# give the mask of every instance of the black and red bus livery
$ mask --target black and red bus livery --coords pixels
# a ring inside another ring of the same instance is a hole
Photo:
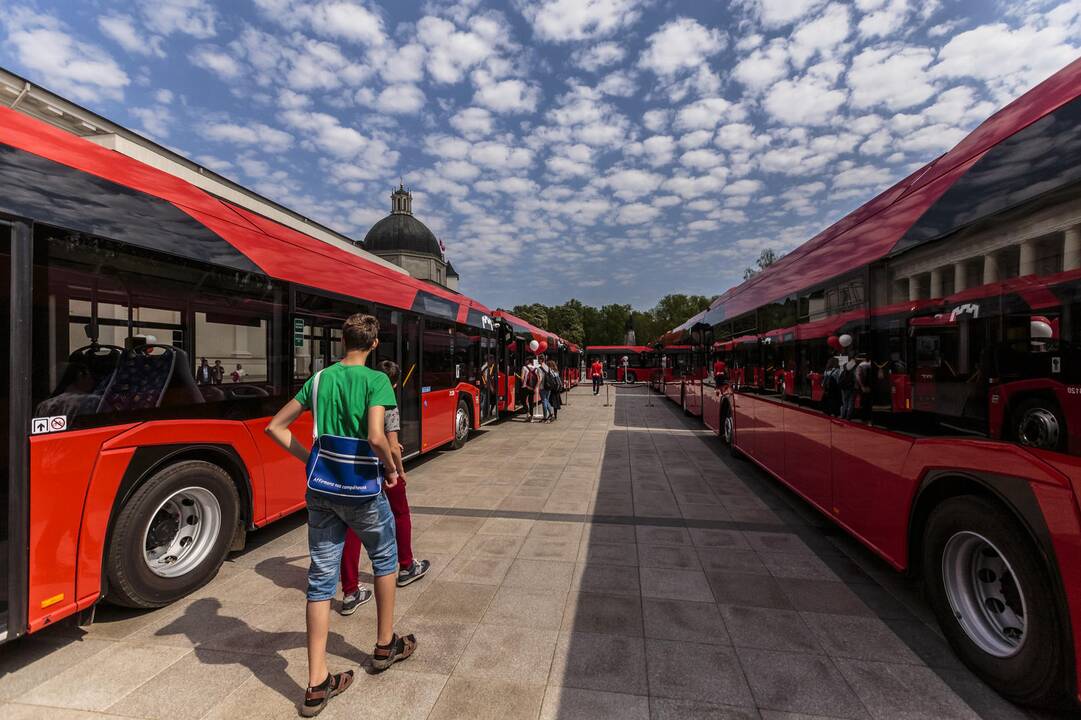
[[[952,149],[825,230],[755,277],[719,296],[702,320],[712,328],[713,346],[727,361],[729,386],[704,396],[703,420],[730,446],[798,493],[894,566],[920,576],[943,631],[962,660],[1001,693],[1022,703],[1047,704],[1078,697],[1081,629],[1081,364],[1077,351],[1081,336],[1081,65],[1078,60],[991,117]],[[836,409],[823,400],[823,378],[857,370],[866,383]]]

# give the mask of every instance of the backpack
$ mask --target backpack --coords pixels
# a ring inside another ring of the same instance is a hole
[[[544,389],[553,392],[562,392],[562,384],[561,380],[557,374],[551,371],[546,371],[544,381]]]
[[[524,387],[531,391],[536,389],[538,381],[536,368],[529,368],[524,379]]]
[[[839,385],[842,390],[852,390],[855,386],[855,376],[854,369],[850,368],[847,365],[840,370]]]

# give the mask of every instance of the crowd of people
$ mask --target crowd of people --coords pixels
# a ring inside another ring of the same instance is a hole
[[[524,364],[518,374],[519,388],[529,423],[537,422],[536,409],[540,408],[542,412],[540,422],[548,423],[555,422],[562,404],[562,393],[566,390],[557,362],[542,353]]]

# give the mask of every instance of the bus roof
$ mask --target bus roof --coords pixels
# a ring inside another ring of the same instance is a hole
[[[175,176],[7,108],[0,108],[0,144],[55,163],[47,169],[59,173],[73,170],[143,194],[148,208],[157,200],[172,206],[205,228],[216,247],[177,242],[155,245],[156,238],[151,234],[141,239],[143,246],[204,262],[213,262],[244,270],[255,270],[273,278],[338,294],[479,325],[482,317],[492,314],[484,305],[468,297],[387,268],[215,196]],[[37,198],[26,199],[26,193],[44,189],[55,193],[55,188],[29,188],[19,185],[20,198],[34,207],[36,221],[64,226],[68,223],[50,219],[49,203]],[[101,200],[92,194],[104,186],[81,183],[78,176],[63,186],[64,196],[76,199],[85,192],[88,205]],[[24,215],[13,192],[0,191],[0,208],[17,216]],[[139,212],[128,205],[109,209],[121,221],[125,212]],[[18,179],[0,174],[0,189],[4,180],[17,183]],[[72,228],[98,234],[93,228]]]
[[[493,316],[505,320],[516,332],[529,335],[539,342],[548,340],[556,337],[551,333],[530,323],[527,321],[512,314],[505,310],[498,309],[493,312]]]
[[[728,290],[712,303],[706,322],[715,324],[827,281],[887,256],[893,252],[926,212],[994,146],[1081,95],[1081,63],[1078,59],[994,114],[948,152],[914,172],[806,242],[752,278]]]
[[[585,353],[596,352],[606,353],[617,352],[628,352],[639,353],[652,352],[652,348],[645,346],[619,345],[610,345],[606,346],[586,346]]]

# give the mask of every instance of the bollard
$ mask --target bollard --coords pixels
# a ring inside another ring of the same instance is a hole
[[[605,407],[610,407],[610,385],[607,383],[605,383],[606,397]]]

